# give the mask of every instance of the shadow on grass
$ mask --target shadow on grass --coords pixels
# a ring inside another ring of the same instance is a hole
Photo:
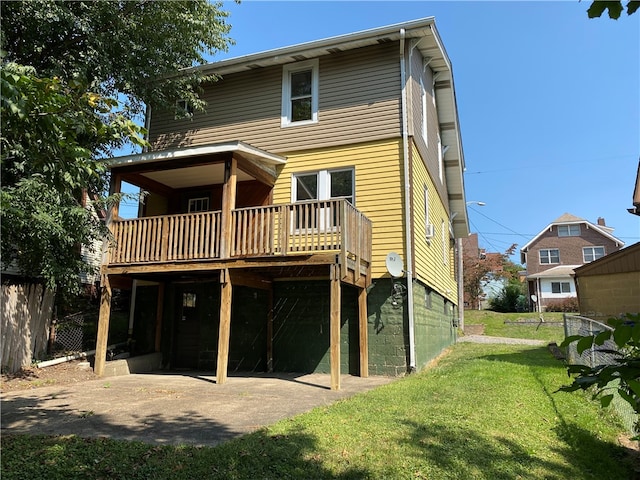
[[[511,353],[498,353],[479,356],[478,358],[490,361],[503,362],[534,367],[552,367],[565,368],[564,363],[556,359],[549,350],[547,346],[536,347],[530,348],[523,345],[521,350]]]
[[[418,445],[419,449],[412,449],[426,465],[433,464],[442,472],[448,472],[447,478],[474,478],[491,479],[538,478],[560,479],[571,478],[595,478],[592,472],[610,472],[612,476],[596,478],[618,479],[629,478],[626,474],[630,472],[629,465],[623,463],[626,454],[623,448],[599,440],[593,434],[572,425],[561,424],[557,429],[566,446],[557,449],[567,463],[548,460],[537,456],[535,451],[529,451],[523,446],[503,436],[489,436],[468,428],[438,423],[426,425],[410,421],[403,422],[411,428],[411,434],[405,441],[413,446]],[[437,473],[433,478],[439,478]]]
[[[105,438],[87,439],[72,436],[60,437],[2,435],[2,478],[62,478],[66,480],[100,478],[104,480],[165,478],[170,479],[293,479],[357,479],[372,478],[372,474],[363,468],[351,467],[337,474],[323,467],[321,459],[316,453],[318,443],[315,437],[302,431],[296,431],[283,435],[271,435],[262,430],[217,447],[171,446],[153,446],[140,442],[122,442]]]

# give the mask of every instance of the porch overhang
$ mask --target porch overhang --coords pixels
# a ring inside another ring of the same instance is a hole
[[[130,176],[133,184],[151,182],[174,189],[191,187],[200,185],[205,177],[211,185],[224,183],[224,160],[233,157],[238,160],[238,181],[258,180],[266,184],[273,185],[277,176],[277,167],[286,164],[286,158],[260,149],[240,141],[232,141],[141,153],[108,159],[104,161],[110,170]],[[144,177],[144,181],[133,181],[133,174]]]

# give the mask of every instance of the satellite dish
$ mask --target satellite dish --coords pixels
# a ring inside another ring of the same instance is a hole
[[[402,277],[404,273],[404,268],[402,259],[396,252],[391,252],[387,254],[385,262],[387,270],[393,277]]]
[[[533,294],[531,296],[531,300],[535,303],[537,303],[537,295]]]

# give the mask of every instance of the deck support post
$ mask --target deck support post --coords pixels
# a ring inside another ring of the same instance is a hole
[[[340,390],[340,323],[341,301],[340,267],[337,263],[330,266],[330,360],[331,382],[331,390]]]
[[[96,343],[96,347],[94,367],[94,371],[97,376],[101,376],[104,374],[106,359],[110,316],[111,302],[112,294],[109,277],[106,274],[102,276],[101,289],[100,305],[97,336]]]
[[[226,382],[227,376],[230,334],[231,313],[232,291],[232,285],[228,268],[220,271],[221,295],[220,318],[219,332],[218,351],[216,369],[216,384],[222,384]]]
[[[358,294],[358,314],[359,336],[359,349],[360,371],[360,376],[365,378],[369,376],[368,365],[368,326],[367,303],[367,288],[360,288]]]

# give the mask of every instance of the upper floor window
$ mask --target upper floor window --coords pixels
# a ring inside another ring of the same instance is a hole
[[[583,258],[585,263],[591,262],[605,256],[605,251],[604,247],[598,246],[600,247],[583,247]]]
[[[445,178],[443,176],[444,172],[444,151],[441,138],[439,130],[437,135],[438,163],[438,171],[440,182],[443,183]]]
[[[175,114],[175,120],[184,119],[189,119],[193,117],[194,110],[192,106],[188,102],[188,101],[184,99],[179,99],[181,100],[176,101]]]
[[[552,292],[553,293],[570,293],[571,291],[570,282],[551,282]]]
[[[573,236],[580,236],[581,232],[580,225],[560,225],[557,227],[558,231],[558,236],[560,237]]]
[[[443,260],[443,264],[446,265],[448,264],[449,256],[449,251],[448,244],[446,236],[446,229],[444,219],[441,223],[441,234],[442,246]]]
[[[421,74],[420,79],[421,92],[422,110],[422,136],[424,140],[426,145],[428,146],[428,120],[427,99],[426,88],[425,88],[423,76]]]
[[[560,263],[559,254],[559,249],[541,249],[539,252],[540,264],[556,264]]]
[[[282,95],[282,102],[281,125],[283,127],[308,123],[316,123],[318,120],[318,59],[310,61],[302,62],[286,65],[283,68]]]

